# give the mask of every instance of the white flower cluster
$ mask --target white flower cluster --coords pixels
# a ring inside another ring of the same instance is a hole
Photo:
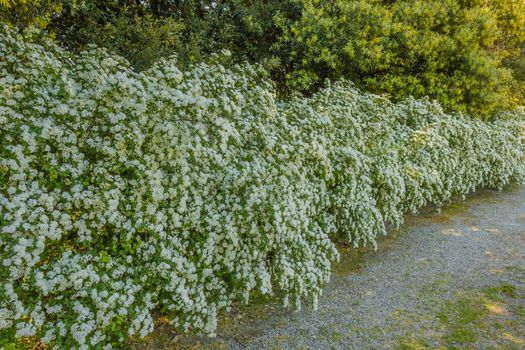
[[[525,181],[525,113],[517,112],[491,124],[445,114],[434,102],[411,100],[395,105],[378,96],[360,93],[347,82],[335,84],[310,97],[277,102],[272,85],[259,68],[247,65],[225,68],[219,64],[199,64],[182,73],[174,60],[163,60],[141,74],[133,72],[125,61],[98,48],[73,57],[50,43],[36,44],[32,38],[3,28],[0,35],[0,339],[35,337],[55,348],[110,348],[132,336],[145,336],[153,330],[155,315],[164,314],[179,330],[197,329],[213,335],[218,313],[237,301],[248,302],[252,293],[281,293],[285,301],[299,308],[306,297],[315,304],[338,253],[332,240],[337,234],[356,245],[374,243],[376,235],[385,233],[385,222],[401,223],[403,214],[430,203],[439,204],[482,186],[500,187],[511,181]]]

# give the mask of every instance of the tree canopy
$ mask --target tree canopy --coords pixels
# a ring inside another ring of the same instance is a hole
[[[127,58],[135,69],[143,70],[160,58],[176,54],[180,65],[191,65],[222,49],[231,50],[235,62],[260,63],[269,71],[280,93],[287,95],[296,91],[309,94],[318,90],[328,80],[351,79],[357,86],[372,92],[386,94],[394,100],[401,100],[411,95],[417,97],[428,96],[439,101],[447,110],[465,112],[485,118],[497,111],[525,104],[525,5],[523,0],[220,0],[213,1],[183,0],[83,0],[0,0],[0,17],[12,25],[23,27],[34,25],[44,29],[64,47],[73,51],[82,51],[92,44],[107,48]]]

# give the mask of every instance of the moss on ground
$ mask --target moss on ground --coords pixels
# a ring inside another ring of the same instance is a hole
[[[484,326],[484,321],[488,312],[484,305],[484,300],[475,297],[463,296],[456,301],[448,303],[445,307],[438,315],[438,319],[446,326],[448,334],[444,335],[443,339],[448,348],[452,349],[477,342],[477,334]]]
[[[505,282],[479,291],[463,292],[459,294],[452,300],[443,304],[436,316],[438,322],[435,326],[438,334],[431,338],[420,337],[411,335],[399,339],[396,350],[426,350],[430,349],[445,350],[474,349],[479,348],[499,350],[508,349],[525,349],[525,308],[523,304],[525,297],[525,286],[512,284]]]

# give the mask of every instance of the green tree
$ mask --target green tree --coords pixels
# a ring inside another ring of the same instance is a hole
[[[516,86],[521,86],[520,65],[523,60],[523,39],[525,14],[521,0],[446,0],[442,1],[408,0],[393,1],[365,0],[341,1],[304,0],[300,2],[302,9],[299,17],[276,16],[276,23],[283,32],[274,48],[290,54],[283,57],[287,72],[283,79],[288,88],[306,91],[313,91],[323,84],[325,79],[350,78],[360,86],[374,92],[386,93],[395,99],[402,99],[408,96],[429,96],[438,100],[449,110],[455,110],[486,116],[499,109],[508,108],[523,102],[523,94]]]
[[[150,5],[148,1],[120,0],[92,0],[83,2],[71,1],[64,2],[60,14],[54,17],[49,27],[57,33],[57,39],[66,47],[75,51],[84,49],[91,44],[107,48],[125,57],[136,69],[140,70],[148,66],[153,62],[161,57],[168,56],[177,50],[179,43],[179,37],[184,27],[182,23],[171,17],[160,17],[152,13]]]
[[[0,0],[0,19],[8,24],[19,27],[35,26],[41,28],[46,28],[51,20],[52,15],[58,13],[62,7],[62,2],[58,0]]]
[[[276,13],[289,14],[289,9],[298,8],[287,1],[263,0],[252,1],[242,0],[199,1],[195,0],[153,0],[147,1],[125,0],[95,0],[80,2],[69,0],[63,2],[62,10],[53,20],[49,27],[57,33],[57,38],[64,46],[74,50],[81,50],[91,43],[108,48],[127,58],[136,69],[143,69],[156,60],[176,52],[181,65],[196,63],[204,60],[211,54],[226,48],[232,52],[234,60],[238,62],[246,61],[263,63],[269,69],[279,70],[280,65],[276,55],[272,54],[271,49],[280,33],[280,29],[273,23],[273,18]]]

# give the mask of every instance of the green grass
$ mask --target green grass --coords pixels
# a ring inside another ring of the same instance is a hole
[[[436,314],[437,322],[434,326],[434,337],[427,339],[413,335],[399,338],[396,350],[453,350],[474,349],[482,345],[484,349],[504,350],[511,349],[525,349],[525,309],[520,301],[525,298],[525,288],[506,283],[502,283],[482,290],[459,293],[453,300],[444,303]]]
[[[457,300],[446,304],[442,311],[438,314],[438,318],[446,327],[448,332],[443,338],[447,347],[451,349],[470,343],[475,343],[477,339],[477,331],[484,327],[483,321],[488,312],[482,300],[466,296],[462,296]]]

